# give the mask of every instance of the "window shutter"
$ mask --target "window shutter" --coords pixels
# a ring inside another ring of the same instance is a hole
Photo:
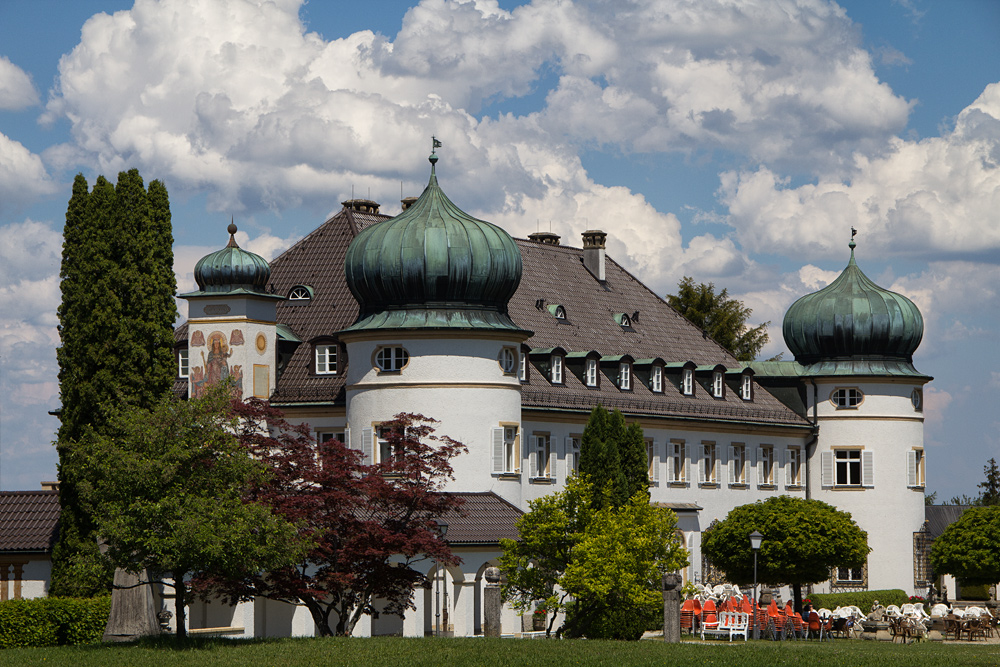
[[[660,457],[659,450],[660,446],[654,442],[652,446],[652,476],[650,481],[655,482],[659,482],[660,476],[659,472],[661,455]]]
[[[505,467],[504,444],[504,428],[494,428],[490,430],[492,434],[493,473],[496,474],[506,472]]]
[[[685,444],[683,449],[684,453],[684,466],[683,481],[686,483],[690,483],[691,479],[690,467],[691,453],[691,444]]]
[[[785,476],[783,468],[780,463],[780,457],[779,450],[776,446],[772,448],[772,460],[773,482],[775,486],[780,486],[781,482],[781,478]]]
[[[736,468],[735,463],[736,455],[735,446],[729,446],[728,475],[730,485],[737,482],[735,474],[736,474]]]
[[[565,457],[565,464],[566,468],[565,473],[565,477],[568,478],[573,473],[575,466],[575,460],[576,454],[573,447],[573,437],[567,437],[564,439]]]
[[[916,451],[911,450],[906,452],[907,487],[917,487],[917,460]]]
[[[529,441],[529,452],[528,456],[529,462],[529,477],[534,478],[538,477],[538,458],[539,454],[538,447],[538,438],[532,434]]]
[[[363,464],[370,465],[374,464],[373,447],[374,434],[372,428],[362,428],[362,446],[361,450],[363,455]]]
[[[351,448],[351,439],[350,428],[345,428],[344,435],[344,444],[347,448]]]
[[[708,481],[707,476],[707,463],[705,459],[706,455],[705,450],[705,445],[698,445],[698,455],[699,483],[705,483]]]
[[[521,463],[522,451],[521,444],[523,436],[519,428],[515,436],[514,447],[514,466],[515,468],[513,472],[520,474],[522,470]]]
[[[756,476],[758,485],[766,484],[766,481],[763,458],[763,448],[760,447],[756,448],[757,470]]]
[[[556,473],[557,457],[556,447],[553,444],[550,437],[550,448],[548,466],[548,477],[554,481],[557,477]]]
[[[785,470],[784,477],[785,475],[785,486],[787,487],[794,484],[792,465],[792,452],[791,448],[785,449],[785,462],[784,466]]]
[[[675,464],[674,460],[676,449],[679,445],[672,442],[666,443],[667,458],[666,462],[667,466],[667,482],[672,483],[677,481],[676,476]]]
[[[824,487],[832,487],[834,484],[834,456],[833,452],[821,452],[821,485]]]
[[[874,471],[873,452],[869,451],[862,451],[862,487],[874,487]]]

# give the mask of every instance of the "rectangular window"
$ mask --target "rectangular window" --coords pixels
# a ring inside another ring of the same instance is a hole
[[[724,397],[724,389],[723,374],[720,372],[713,372],[713,397],[718,398]]]
[[[183,378],[188,378],[190,374],[189,369],[189,351],[186,347],[182,349],[178,350],[177,358],[178,362],[178,377]]]
[[[519,350],[518,367],[518,377],[521,382],[525,382],[528,380],[527,373],[527,356],[523,350]]]
[[[919,488],[925,486],[925,472],[924,449],[915,449],[907,452],[907,485],[911,488]]]
[[[663,368],[657,364],[652,367],[651,384],[651,389],[653,392],[660,393],[663,391],[662,384]]]
[[[565,442],[566,452],[566,472],[567,476],[578,472],[579,463],[580,447],[582,436],[574,435],[566,438]]]
[[[533,450],[531,453],[531,477],[537,479],[550,479],[554,478],[553,469],[553,460],[550,435],[547,433],[536,433],[532,436]]]
[[[682,393],[685,395],[693,395],[694,391],[694,384],[693,379],[694,374],[692,369],[684,369],[682,376]]]
[[[562,367],[563,360],[561,355],[556,354],[551,356],[551,384],[562,384],[563,380],[563,365]]]
[[[520,469],[520,459],[518,427],[514,425],[506,425],[499,428],[492,428],[493,452],[493,474],[516,474]]]
[[[596,387],[598,382],[598,363],[596,359],[587,359],[586,364],[586,371],[585,376],[586,386],[591,387]]]
[[[255,398],[266,399],[270,396],[269,373],[269,366],[260,364],[253,364],[253,394]]]
[[[786,487],[794,487],[801,486],[801,449],[796,447],[791,447],[786,450]]]
[[[654,484],[659,482],[659,462],[656,453],[656,447],[653,438],[646,438],[647,464],[647,474],[649,483]]]
[[[744,401],[748,401],[752,399],[752,377],[748,374],[743,374],[741,381],[741,397]]]
[[[733,485],[746,485],[747,481],[746,449],[745,445],[738,443],[734,443],[730,448],[729,483]]]
[[[758,476],[758,486],[775,486],[774,456],[774,448],[770,445],[764,445],[758,449],[758,465],[759,469]]]
[[[835,450],[835,484],[838,486],[861,486],[862,482],[862,465],[861,456],[862,452],[859,450]]]
[[[317,345],[315,349],[315,372],[318,374],[326,374],[335,375],[337,372],[337,345]]]
[[[836,583],[843,585],[851,585],[856,586],[864,584],[864,568],[837,567],[836,570]]]
[[[346,435],[345,431],[317,431],[316,435],[318,444],[334,440],[338,440],[342,443],[347,444]]]
[[[395,444],[390,441],[391,431],[387,428],[378,428],[378,463],[388,463],[400,457],[401,453],[398,442]]]
[[[701,444],[700,471],[700,483],[710,485],[714,485],[718,483],[717,468],[717,458],[716,443],[706,441]]]
[[[630,390],[631,382],[631,368],[629,363],[624,362],[619,365],[618,383],[620,390]]]
[[[687,448],[684,440],[671,440],[669,443],[669,452],[667,464],[668,468],[668,479],[670,483],[681,484],[687,483],[689,479]]]

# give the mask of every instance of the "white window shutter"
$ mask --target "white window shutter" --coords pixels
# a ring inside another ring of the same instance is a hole
[[[781,486],[781,477],[785,477],[784,470],[780,463],[780,458],[779,449],[775,446],[772,450],[772,460],[773,482],[775,486]]]
[[[707,463],[705,459],[705,445],[698,445],[698,459],[699,479],[699,483],[707,483]]]
[[[655,482],[659,482],[660,475],[659,472],[661,455],[660,457],[660,445],[654,442],[652,448],[652,476],[650,481]]]
[[[763,460],[763,448],[756,448],[757,470],[757,481],[759,485],[766,482]]]
[[[556,449],[552,444],[551,438],[550,440],[550,449],[548,465],[548,477],[554,481],[556,477],[557,454]]]
[[[534,478],[538,477],[538,438],[532,434],[529,441],[529,453],[528,457],[529,461],[529,477]]]
[[[736,475],[736,467],[735,463],[736,455],[736,449],[734,445],[729,447],[728,473],[729,483],[732,484],[737,484]]]
[[[862,487],[874,487],[874,472],[873,451],[862,451]]]
[[[824,487],[832,487],[834,484],[834,456],[833,452],[821,452],[821,485]]]
[[[573,473],[575,465],[575,458],[576,454],[573,448],[573,437],[566,437],[564,441],[565,453],[565,466],[566,464],[565,477],[568,478]]]
[[[913,450],[906,452],[907,487],[916,487],[918,482],[917,477],[917,452]]]
[[[374,434],[372,428],[362,428],[362,446],[361,450],[363,455],[363,463],[367,465],[371,465],[375,463],[373,454],[374,444]]]
[[[506,472],[505,467],[504,436],[504,428],[491,428],[493,471],[494,474]]]
[[[343,444],[348,448],[351,448],[350,428],[345,428],[344,435],[344,440]]]
[[[685,444],[684,449],[684,476],[683,481],[690,484],[691,478],[690,467],[691,453],[692,453],[690,444]]]
[[[676,450],[679,445],[675,443],[669,442],[666,444],[667,450],[667,479],[668,483],[672,483],[678,481],[676,478],[675,459]]]
[[[784,474],[786,487],[790,486],[794,483],[792,465],[792,451],[790,447],[785,450],[785,461],[784,466],[785,470]]]

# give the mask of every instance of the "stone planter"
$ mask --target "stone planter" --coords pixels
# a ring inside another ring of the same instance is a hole
[[[545,631],[547,624],[547,615],[534,613],[532,616],[532,631]]]

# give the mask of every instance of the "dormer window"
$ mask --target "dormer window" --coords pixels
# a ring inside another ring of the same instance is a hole
[[[694,394],[694,370],[690,368],[684,368],[682,374],[682,380],[681,385],[682,393],[687,396],[690,396]]]
[[[403,369],[407,365],[409,358],[408,352],[403,347],[380,347],[377,351],[375,357],[375,364],[380,371],[387,372],[397,372]]]
[[[313,296],[313,289],[306,285],[297,285],[292,287],[288,294],[288,300],[296,302],[306,302],[311,300]]]
[[[188,378],[190,374],[189,371],[189,352],[188,348],[182,348],[177,351],[178,373],[178,377],[183,378]]]
[[[321,344],[315,346],[315,373],[318,375],[337,375],[337,344]]]
[[[858,388],[839,388],[832,392],[830,400],[837,409],[856,409],[864,401],[864,395]]]
[[[566,310],[563,306],[559,305],[555,307],[554,315],[556,319],[563,320],[567,319]]]
[[[651,390],[656,393],[662,393],[663,389],[663,368],[659,365],[654,365],[651,369],[650,386]]]
[[[563,384],[563,356],[558,354],[552,354],[550,360],[551,364],[550,373],[550,382],[553,384]]]
[[[743,401],[748,401],[752,400],[752,378],[750,374],[743,374],[741,377],[741,388],[740,395]]]
[[[632,318],[628,314],[624,313],[618,313],[614,315],[615,322],[623,329],[627,329],[631,330],[632,326]]]
[[[627,362],[621,362],[619,365],[618,380],[618,386],[620,390],[631,390],[631,365]]]
[[[719,371],[714,371],[712,378],[712,393],[714,398],[724,398],[724,388],[723,373]]]
[[[587,359],[585,373],[585,383],[587,387],[598,387],[598,359]]]

